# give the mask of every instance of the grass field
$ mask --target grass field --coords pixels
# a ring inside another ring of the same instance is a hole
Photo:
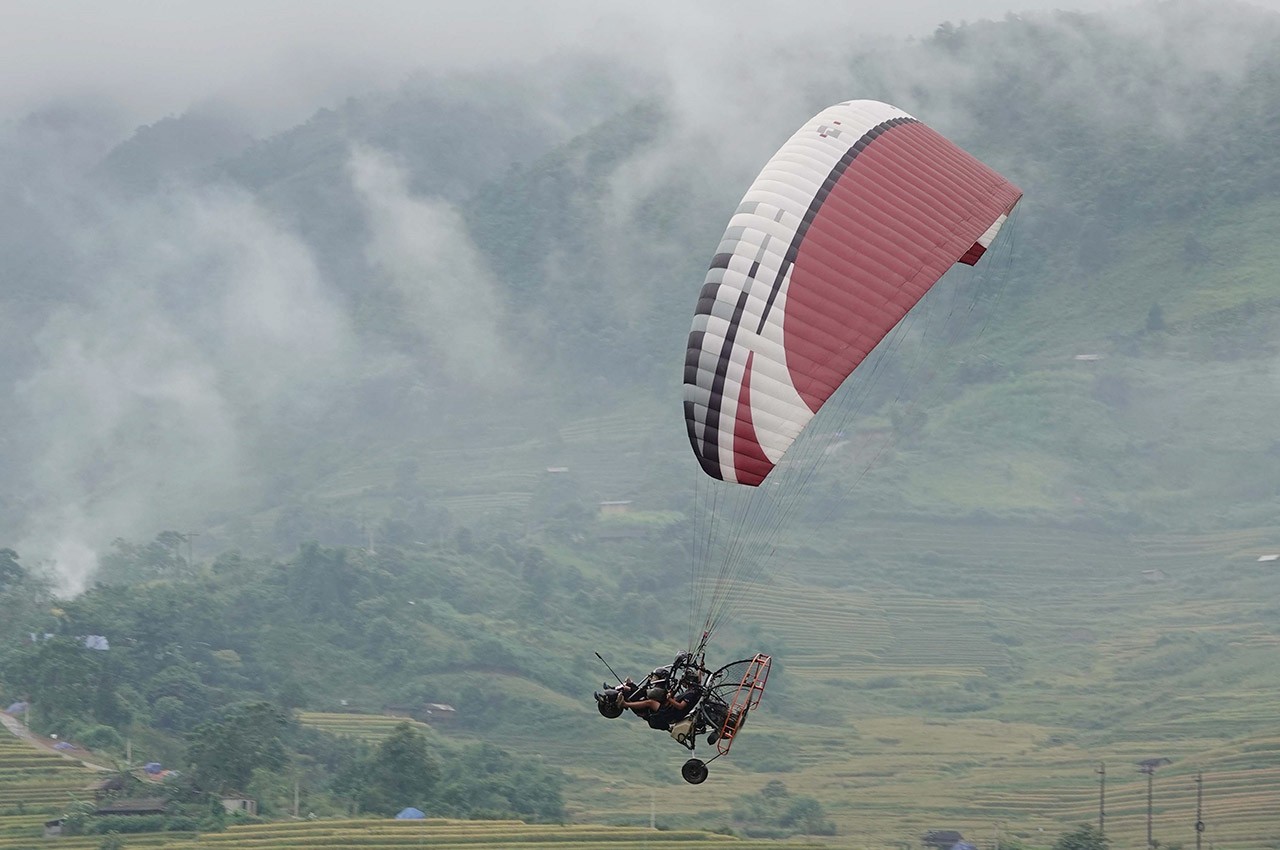
[[[641,726],[585,717],[564,768],[583,780],[575,789],[575,815],[619,822],[642,822],[650,801],[674,823],[694,823],[773,779],[821,800],[843,836],[869,848],[915,844],[928,829],[958,829],[980,846],[994,845],[996,831],[1044,847],[1066,829],[1098,819],[1098,765],[1107,763],[1107,832],[1117,849],[1145,845],[1146,783],[1135,762],[1157,755],[1173,760],[1154,777],[1154,833],[1165,845],[1194,843],[1196,773],[1203,771],[1205,837],[1217,847],[1265,848],[1280,840],[1280,754],[1274,734],[1280,719],[1280,665],[1274,657],[1280,626],[1274,607],[1280,576],[1256,557],[1279,547],[1280,528],[1214,534],[1133,536],[1048,529],[879,522],[856,528],[828,554],[807,548],[780,554],[772,581],[742,611],[783,665],[776,696],[769,696],[729,758],[713,763],[709,782],[692,790],[673,777],[684,754]],[[641,766],[619,776],[586,767],[611,749]]]

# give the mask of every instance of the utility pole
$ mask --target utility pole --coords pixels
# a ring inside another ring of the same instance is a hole
[[[1099,792],[1098,826],[1099,834],[1105,836],[1105,795],[1106,773],[1105,762],[1100,762],[1098,767],[1095,771],[1099,776],[1100,787]]]
[[[1139,772],[1144,773],[1147,777],[1147,850],[1154,850],[1152,814],[1153,816],[1153,780],[1156,767],[1172,763],[1168,758],[1158,757],[1144,760],[1138,763]]]
[[[1148,767],[1147,770],[1147,850],[1153,850],[1154,846],[1151,841],[1151,790],[1156,781],[1156,768]]]
[[[1202,771],[1198,771],[1196,778],[1196,820],[1195,824],[1196,838],[1196,850],[1201,850],[1202,841],[1202,837],[1205,827],[1202,815],[1202,798],[1203,782]]]

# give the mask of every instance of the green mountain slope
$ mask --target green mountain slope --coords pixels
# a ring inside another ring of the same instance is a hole
[[[762,711],[696,794],[677,778],[684,751],[638,723],[599,718],[588,694],[606,676],[593,651],[633,675],[662,662],[687,639],[697,477],[680,420],[679,370],[692,307],[710,253],[751,172],[789,130],[762,120],[733,145],[718,146],[718,122],[619,72],[566,95],[573,121],[551,120],[503,80],[452,81],[356,101],[210,165],[204,148],[147,162],[151,145],[182,144],[182,133],[144,133],[98,162],[130,187],[130,228],[94,230],[79,248],[159,227],[158,264],[111,265],[112,247],[59,259],[54,227],[6,252],[14,276],[54,275],[56,304],[18,286],[1,289],[6,327],[40,329],[2,369],[19,389],[1,412],[0,548],[95,518],[103,586],[56,607],[44,588],[0,579],[8,607],[0,694],[14,699],[37,686],[24,633],[106,634],[119,649],[93,682],[100,699],[45,720],[129,730],[166,761],[184,759],[186,737],[228,703],[259,698],[317,713],[376,713],[430,701],[454,704],[460,723],[433,729],[432,747],[491,743],[564,774],[566,812],[573,821],[647,825],[652,806],[667,827],[744,828],[741,813],[771,781],[819,802],[844,838],[882,847],[916,841],[927,828],[956,828],[984,843],[993,825],[1033,847],[1096,815],[1097,763],[1109,764],[1109,833],[1121,847],[1144,840],[1145,784],[1132,763],[1162,755],[1156,833],[1165,844],[1194,841],[1194,774],[1204,771],[1212,841],[1242,848],[1271,847],[1280,777],[1274,650],[1280,636],[1272,555],[1279,552],[1280,250],[1275,235],[1280,179],[1280,21],[1240,5],[1178,2],[1107,15],[1055,14],[941,29],[930,41],[850,57],[837,91],[806,85],[790,108],[806,115],[830,101],[862,95],[899,103],[1011,176],[1027,194],[984,278],[947,281],[812,433],[823,461],[714,652],[729,657],[765,648],[779,659]],[[281,294],[303,332],[264,352],[250,344],[292,324],[264,322],[241,334],[243,281],[251,293]],[[67,377],[95,359],[128,366],[129,383],[98,378],[104,404],[60,405],[84,389]],[[346,802],[323,758],[301,749],[313,798],[338,811]],[[512,131],[468,147],[471,129],[521,115]],[[110,306],[112,292],[146,310],[148,335]],[[279,776],[258,786],[281,814],[291,791]],[[242,219],[267,242],[222,242]],[[228,478],[188,472],[196,453]],[[601,502],[628,502],[629,514],[604,516]],[[140,544],[167,527],[199,531]],[[103,431],[47,428],[74,418]],[[187,226],[216,239],[184,243]]]

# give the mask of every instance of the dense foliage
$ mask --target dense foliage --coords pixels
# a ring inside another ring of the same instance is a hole
[[[746,835],[754,837],[774,837],[798,832],[811,835],[835,835],[835,825],[825,818],[823,807],[820,802],[811,796],[794,794],[779,780],[770,780],[756,793],[739,798],[732,810],[734,820]]]
[[[1053,850],[1107,850],[1109,843],[1108,839],[1093,824],[1084,824],[1062,835],[1053,843]]]
[[[288,709],[304,706],[336,707],[342,692],[367,711],[434,700],[457,704],[461,729],[482,729],[519,720],[501,691],[484,687],[484,670],[518,671],[554,684],[566,674],[557,663],[493,634],[486,636],[458,609],[485,605],[489,623],[501,619],[500,597],[487,583],[508,579],[505,568],[449,550],[411,557],[387,548],[377,556],[307,545],[290,563],[250,562],[229,554],[203,572],[173,561],[162,534],[156,544],[139,547],[120,541],[108,563],[125,575],[134,572],[153,580],[129,586],[101,584],[57,607],[46,586],[24,576],[15,553],[10,556],[11,593],[26,590],[26,603],[9,609],[25,616],[52,610],[35,639],[12,640],[0,654],[0,679],[5,697],[30,699],[33,728],[120,755],[127,735],[151,741],[151,756],[181,768],[183,781],[173,788],[177,799],[195,799],[201,794],[266,790],[264,805],[272,810],[271,776],[307,775],[310,806],[391,814],[408,805],[451,816],[562,818],[563,811],[557,772],[489,745],[459,746],[404,725],[374,748],[301,727]],[[572,610],[543,557],[541,605]],[[432,686],[433,675],[466,669],[482,674],[474,679]],[[89,648],[85,635],[107,636],[110,648]],[[508,609],[513,621],[522,614],[518,595]],[[169,563],[175,576],[155,580]],[[274,804],[287,806],[287,787]],[[591,598],[577,586],[579,602]]]

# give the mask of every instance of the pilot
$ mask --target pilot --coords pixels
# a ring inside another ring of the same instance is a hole
[[[620,705],[624,708],[629,708],[645,719],[652,728],[666,730],[674,723],[686,717],[694,708],[702,695],[702,689],[700,685],[693,683],[688,685],[679,694],[672,696],[665,688],[659,687],[650,688],[645,699],[632,701],[620,700]]]

